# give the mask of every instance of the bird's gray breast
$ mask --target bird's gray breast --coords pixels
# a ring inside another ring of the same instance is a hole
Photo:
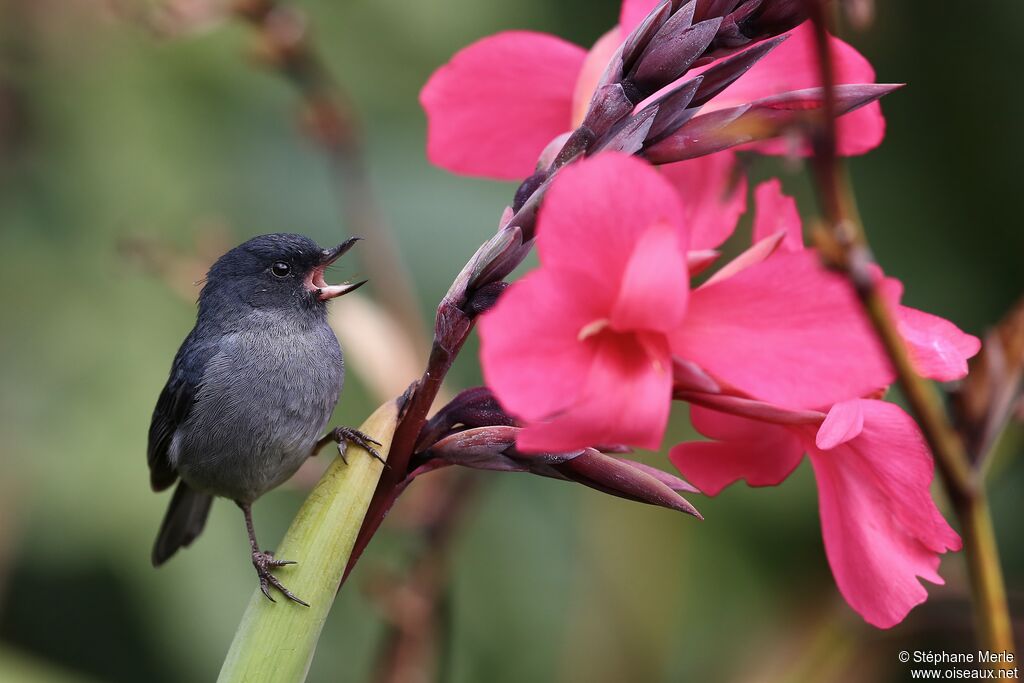
[[[342,354],[336,338],[326,323],[301,329],[280,324],[267,316],[258,316],[243,329],[225,335],[220,350],[207,365],[192,411],[173,439],[169,454],[182,479],[194,488],[248,503],[293,475],[321,435],[338,400],[344,377]]]

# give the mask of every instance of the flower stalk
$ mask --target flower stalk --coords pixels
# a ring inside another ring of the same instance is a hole
[[[934,456],[939,473],[961,527],[980,646],[992,652],[1014,652],[1013,634],[996,539],[982,476],[972,465],[963,441],[954,428],[934,387],[920,376],[913,368],[895,322],[870,270],[871,257],[863,226],[857,213],[854,198],[837,155],[835,71],[827,33],[825,3],[820,0],[806,0],[807,9],[815,28],[817,53],[825,95],[822,121],[812,138],[815,173],[819,197],[828,227],[816,231],[815,237],[826,263],[848,276],[897,373],[898,382]],[[997,668],[1010,668],[1009,663],[994,663]]]
[[[279,556],[297,559],[298,564],[285,569],[289,587],[311,605],[307,608],[288,601],[269,602],[257,587],[254,591],[218,677],[219,682],[302,681],[308,672],[322,628],[332,605],[372,494],[384,466],[361,448],[350,446],[347,452],[348,465],[338,458],[333,462],[302,506],[278,549]],[[380,442],[380,454],[388,454],[399,412],[399,402],[390,401],[377,409],[360,427],[361,431]]]

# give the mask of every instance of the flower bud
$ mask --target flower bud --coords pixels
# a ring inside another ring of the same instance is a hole
[[[721,18],[714,18],[689,27],[687,15],[681,12],[671,18],[659,31],[638,61],[636,67],[629,77],[642,93],[650,94],[681,77],[704,52],[715,38],[721,23]]]
[[[464,430],[441,439],[420,456],[420,463],[411,477],[448,465],[457,465],[478,469],[512,472],[528,472],[542,476],[572,481],[617,497],[680,511],[702,519],[700,514],[678,491],[697,492],[696,488],[674,475],[628,459],[613,457],[591,448],[564,453],[521,453],[516,448],[516,438],[520,428],[508,426],[492,426]]]
[[[823,88],[812,88],[780,94],[728,109],[722,109],[694,117],[669,136],[648,144],[643,155],[655,164],[669,163],[713,153],[738,145],[781,136],[791,131],[803,129],[820,121],[824,104],[825,92]],[[901,84],[856,84],[835,86],[836,115],[841,116],[872,102],[900,88]]]

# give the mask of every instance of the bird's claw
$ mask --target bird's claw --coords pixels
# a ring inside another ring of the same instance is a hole
[[[345,464],[349,464],[346,457],[347,447],[350,442],[364,449],[373,457],[379,461],[386,467],[389,465],[374,446],[382,446],[380,442],[354,428],[344,427],[338,427],[331,432],[332,437],[337,443],[339,454]]]
[[[272,586],[290,600],[304,606],[309,607],[310,605],[296,596],[283,585],[271,571],[272,568],[295,564],[295,561],[275,559],[272,551],[261,551],[252,553],[252,561],[259,578],[261,592],[272,602],[276,602],[269,589]]]

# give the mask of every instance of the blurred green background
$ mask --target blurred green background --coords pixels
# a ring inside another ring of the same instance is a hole
[[[179,259],[205,240],[235,242],[263,232],[298,230],[327,245],[345,235],[324,156],[298,129],[293,90],[244,57],[254,36],[247,26],[225,19],[172,39],[157,37],[130,16],[154,7],[116,0],[0,0],[0,585],[0,681],[212,681],[255,582],[240,514],[230,502],[218,502],[203,537],[158,572],[149,565],[149,550],[169,496],[150,493],[144,454],[149,417],[176,348],[192,324],[195,307],[126,247],[133,239],[170,246]],[[906,680],[896,652],[921,647],[967,652],[974,648],[961,556],[944,558],[945,587],[928,587],[932,599],[890,632],[870,629],[840,601],[823,555],[812,476],[806,464],[778,490],[735,488],[712,500],[694,497],[706,522],[526,475],[489,475],[457,538],[447,616],[446,681],[673,681]],[[1024,240],[1020,217],[1024,92],[1019,86],[1024,3],[983,3],[944,13],[913,3],[881,2],[874,27],[847,37],[875,63],[881,81],[911,84],[885,101],[889,138],[879,150],[850,163],[864,217],[879,261],[907,285],[906,303],[947,317],[979,335],[1022,293]],[[616,20],[615,0],[520,0],[514,4],[459,0],[304,0],[316,41],[365,123],[366,147],[376,191],[408,264],[423,311],[428,315],[465,259],[493,230],[514,186],[452,176],[427,164],[417,91],[434,68],[471,40],[509,27],[548,31],[587,46]],[[381,634],[381,609],[369,589],[378,577],[401,571],[410,543],[392,526],[375,539],[328,620],[310,681],[367,681]],[[990,488],[1019,634],[1024,574],[1021,437],[1018,429],[1002,442]],[[301,502],[302,486],[296,484],[262,498],[255,511],[261,541],[272,548]],[[777,160],[757,160],[750,171],[756,180],[780,173],[808,216],[815,208],[801,169]],[[346,389],[335,420],[358,425],[374,403],[357,376]],[[452,374],[455,388],[480,382],[471,346]],[[372,287],[387,288],[387,274],[373,274]]]

